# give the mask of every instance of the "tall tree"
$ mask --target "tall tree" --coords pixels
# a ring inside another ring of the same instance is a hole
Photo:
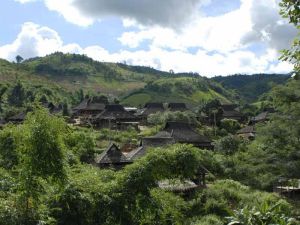
[[[16,56],[16,61],[18,64],[22,62],[23,61],[23,57],[22,57],[19,55]]]

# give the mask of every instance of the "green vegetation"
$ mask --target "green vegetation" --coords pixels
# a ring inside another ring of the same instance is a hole
[[[218,76],[220,77],[214,77],[213,80],[222,84],[226,89],[230,89],[235,91],[238,96],[240,97],[240,101],[247,103],[257,101],[262,94],[266,93],[272,89],[272,87],[278,84],[284,84],[288,80],[290,76],[286,75],[274,74],[255,74],[250,76],[248,75],[233,75],[224,77]]]

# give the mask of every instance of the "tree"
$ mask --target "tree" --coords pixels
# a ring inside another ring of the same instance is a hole
[[[23,60],[23,58],[19,55],[16,56],[16,61],[18,64],[22,62]]]
[[[19,190],[20,194],[19,199],[19,203],[20,211],[23,212],[24,224],[30,224],[37,219],[37,215],[36,211],[39,209],[40,196],[43,191],[44,184],[45,182],[56,183],[60,185],[64,183],[66,178],[65,163],[65,151],[63,141],[63,136],[66,130],[66,126],[62,119],[56,117],[49,114],[45,108],[36,108],[33,112],[28,114],[24,124],[21,126],[23,137],[22,143],[19,143],[19,147],[21,154],[19,169],[19,182],[20,180]]]
[[[16,84],[11,91],[8,96],[8,103],[14,106],[21,107],[22,107],[24,102],[26,98],[26,95],[25,90],[21,81],[19,79]]]
[[[282,0],[281,4],[280,2],[280,6],[281,8],[280,13],[283,17],[288,19],[290,23],[293,23],[299,31],[300,17],[300,2],[297,0]],[[290,49],[288,51],[287,49],[282,51],[282,55],[281,58],[282,60],[290,62],[294,64],[294,69],[296,72],[300,72],[300,45],[299,34],[294,40],[294,41]],[[297,74],[297,78],[299,78],[299,74]]]

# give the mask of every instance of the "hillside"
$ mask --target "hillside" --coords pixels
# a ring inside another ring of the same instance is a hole
[[[114,98],[118,98],[125,104],[137,106],[148,101],[182,101],[188,103],[194,104],[211,99],[217,98],[224,102],[228,102],[234,100],[233,95],[215,82],[192,73],[185,73],[177,74],[156,70],[150,67],[138,66],[131,66],[120,63],[108,63],[95,61],[83,55],[55,53],[44,57],[38,57],[26,60],[19,64],[9,62],[2,59],[0,66],[0,79],[9,86],[13,85],[17,80],[21,80],[27,86],[41,85],[50,88],[60,89],[64,92],[74,93],[83,90],[85,94],[105,94]]]
[[[231,89],[235,91],[241,99],[247,102],[252,102],[257,100],[263,94],[270,91],[273,86],[279,84],[283,84],[287,81],[290,76],[281,74],[255,74],[250,76],[248,75],[243,75],[237,74],[239,75],[233,75],[224,77],[220,76],[211,79],[220,83],[223,87],[227,89]]]
[[[123,104],[134,106],[139,106],[149,101],[168,102],[180,101],[188,104],[195,105],[216,98],[225,103],[237,101],[236,95],[239,95],[241,101],[248,102],[255,101],[262,94],[269,91],[273,83],[283,83],[287,80],[288,76],[278,75],[255,75],[251,76],[237,75],[226,77],[216,77],[212,79],[205,78],[193,73],[182,73],[178,74],[170,72],[160,71],[149,67],[141,66],[133,66],[120,63],[108,63],[95,61],[88,57],[83,55],[71,54],[64,54],[59,52],[43,57],[38,57],[26,60],[18,64],[9,62],[5,60],[0,60],[0,75],[1,85],[7,86],[9,91],[19,79],[29,91],[40,97],[44,92],[47,96],[50,93],[49,99],[56,102],[67,100],[71,104],[79,100],[74,99],[74,93],[82,92],[89,95],[102,94],[108,95],[112,99],[116,98],[120,99]]]

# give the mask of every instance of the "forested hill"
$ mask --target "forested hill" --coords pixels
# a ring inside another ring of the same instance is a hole
[[[197,73],[177,73],[157,70],[150,67],[140,66],[133,66],[120,63],[116,63],[98,62],[84,55],[72,54],[65,54],[58,52],[42,57],[38,57],[25,60],[20,63],[13,63],[0,59],[0,76],[1,84],[7,93],[2,96],[4,99],[19,81],[23,84],[27,91],[35,93],[36,87],[41,89],[39,96],[43,93],[49,93],[56,96],[46,96],[49,100],[58,102],[76,92],[84,92],[84,94],[94,95],[103,94],[111,96],[111,98],[118,98],[123,104],[135,106],[141,105],[148,101],[158,101],[169,102],[179,101],[195,105],[213,99],[218,99],[222,102],[233,102],[237,101],[237,93],[246,102],[255,101],[258,96],[270,90],[271,83],[284,83],[288,77],[280,75],[262,75],[246,76],[238,75],[227,77],[218,77],[211,79],[199,76]],[[47,92],[43,91],[46,87]]]
[[[272,86],[279,84],[284,84],[290,77],[290,75],[284,74],[262,74],[246,75],[236,74],[238,75],[224,76],[218,76],[211,79],[215,81],[221,83],[223,87],[227,89],[231,89],[235,90],[242,100],[243,99],[249,102],[257,100],[261,95],[271,90]]]

